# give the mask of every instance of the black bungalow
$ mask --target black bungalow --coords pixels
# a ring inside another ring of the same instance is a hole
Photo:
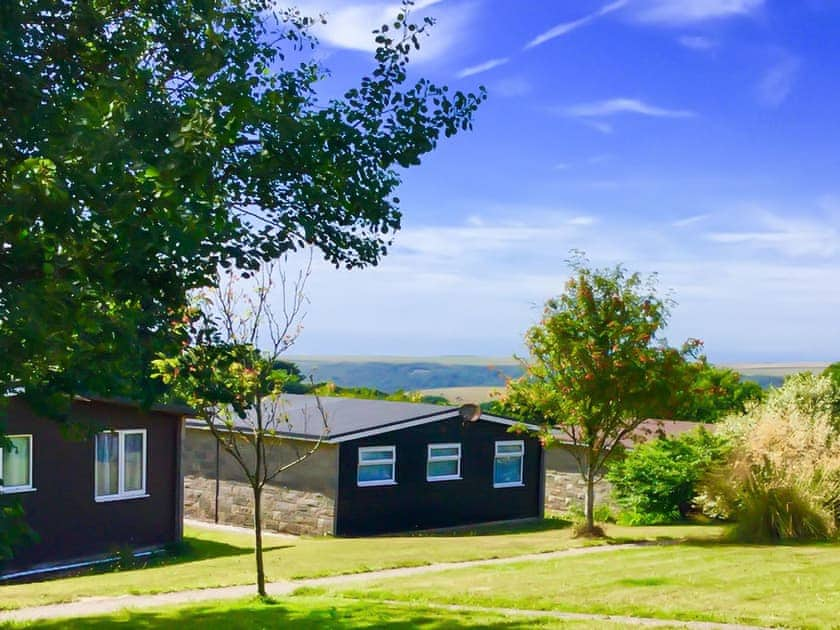
[[[163,406],[144,411],[131,404],[115,401],[78,398],[73,402],[70,417],[72,425],[66,426],[39,416],[18,396],[7,399],[7,416],[3,432],[11,443],[0,451],[0,500],[18,499],[24,507],[27,522],[37,535],[38,541],[16,549],[13,559],[0,564],[0,577],[27,574],[110,557],[118,550],[149,550],[180,540],[182,535],[183,501],[180,461],[183,424],[187,409]]]
[[[318,506],[330,506],[333,526],[318,532],[354,536],[449,527],[496,521],[541,517],[543,510],[543,450],[538,440],[528,434],[511,432],[514,421],[482,413],[468,418],[461,408],[422,404],[340,398],[321,398],[320,403],[326,414],[330,432],[318,452],[295,468],[294,477],[282,479],[263,510],[277,519],[270,527],[303,533],[307,528],[290,529],[285,525],[306,522],[301,516],[313,502],[313,492],[317,489]],[[207,496],[190,496],[191,488],[203,487],[209,495],[210,480],[196,478],[226,469],[225,465],[212,464],[199,446],[203,431],[200,423],[188,420],[185,453],[187,515],[206,519],[212,509],[216,520],[235,522],[235,511],[223,504],[229,487],[242,481],[229,477],[215,480],[215,507]],[[287,421],[277,430],[285,439],[312,440],[319,438],[321,422],[314,397],[289,395],[284,402]],[[191,506],[203,506],[208,510],[190,514]],[[293,502],[304,495],[309,502]]]

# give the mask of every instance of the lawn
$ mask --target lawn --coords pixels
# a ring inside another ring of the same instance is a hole
[[[572,538],[566,520],[550,518],[543,521],[514,527],[484,527],[460,533],[347,539],[327,537],[305,537],[297,538],[270,536],[266,537],[266,571],[269,581],[363,572],[377,569],[424,565],[435,562],[472,560],[553,551],[592,543]],[[6,609],[71,601],[81,598],[152,593],[252,583],[254,579],[251,535],[237,532],[188,527],[185,534],[188,551],[178,557],[165,560],[144,568],[71,577],[30,584],[0,586],[0,608]],[[657,527],[628,527],[610,526],[607,530],[613,541],[692,537],[714,537],[720,533],[720,528],[703,526]]]
[[[390,604],[318,597],[292,597],[273,603],[264,603],[257,600],[250,600],[208,605],[163,608],[140,612],[124,612],[111,616],[74,619],[71,626],[76,630],[109,630],[129,627],[156,630],[192,628],[234,630],[260,628],[294,628],[298,630],[320,630],[325,628],[340,630],[377,628],[387,630],[437,630],[467,628],[478,628],[498,630],[558,629],[577,629],[592,628],[594,623],[607,630],[639,627],[603,620],[561,620],[546,618],[504,616],[496,613],[444,610],[407,604]],[[48,630],[58,630],[68,627],[68,620],[38,621],[36,627]],[[23,624],[4,626],[0,623],[0,627],[18,628],[27,626]]]
[[[837,627],[840,622],[840,545],[782,546],[769,547],[720,544],[690,544],[615,551],[608,554],[572,557],[558,560],[450,570],[433,574],[366,583],[363,589],[337,586],[330,589],[303,589],[303,593],[370,599],[411,601],[419,605],[433,603],[592,613],[794,627]]]

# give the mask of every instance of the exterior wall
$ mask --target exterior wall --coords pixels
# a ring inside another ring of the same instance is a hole
[[[336,497],[337,459],[337,447],[323,443],[310,457],[281,474],[276,481],[267,484],[263,491],[263,524],[266,529],[295,534],[327,534],[333,532]],[[218,504],[216,499],[217,485],[217,442],[208,430],[188,428],[185,434],[183,456],[185,517],[245,527],[253,527],[253,493],[240,468],[233,458],[223,450],[218,449]],[[281,462],[296,459],[300,451],[308,447],[311,443],[276,440],[271,450],[272,460]]]
[[[585,494],[585,485],[579,472],[577,463],[568,447],[555,446],[545,450],[545,508],[552,511],[567,512],[573,505],[583,509]],[[595,499],[596,504],[609,502],[612,490],[609,482],[603,479],[596,484]]]
[[[507,433],[507,426],[486,421],[464,422],[458,416],[448,419],[346,442],[340,445],[337,534],[353,536],[463,525],[484,522],[542,516],[541,456],[543,451],[537,439]],[[389,446],[396,446],[396,485],[357,487],[358,448],[365,446]],[[520,487],[493,488],[493,465],[495,441],[523,439],[525,443],[523,477],[524,485]],[[426,480],[427,444],[456,442],[462,444],[461,479],[431,482]]]
[[[131,407],[101,402],[75,402],[70,417],[80,428],[79,433],[85,434],[105,429],[147,429],[146,497],[104,502],[94,501],[94,438],[83,435],[76,439],[70,438],[57,422],[36,416],[22,400],[10,399],[5,430],[7,434],[32,434],[32,471],[34,491],[8,495],[21,499],[28,523],[38,534],[41,541],[17,551],[12,561],[0,567],[0,571],[83,558],[110,552],[127,545],[133,548],[163,545],[180,539],[180,521],[178,447],[182,421],[178,416],[155,412],[143,412]]]

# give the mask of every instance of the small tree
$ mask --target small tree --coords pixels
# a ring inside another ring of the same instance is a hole
[[[266,596],[262,546],[262,493],[265,486],[291,467],[300,463],[315,452],[328,431],[326,414],[317,397],[313,420],[320,428],[320,438],[303,449],[295,448],[293,457],[287,458],[280,453],[281,433],[289,424],[282,396],[288,385],[298,382],[300,377],[279,358],[295,341],[299,332],[305,298],[302,290],[309,273],[309,268],[299,274],[289,292],[285,273],[279,271],[280,307],[275,309],[270,299],[275,287],[274,266],[270,265],[257,273],[254,291],[249,292],[232,273],[225,273],[218,288],[201,296],[199,325],[191,328],[192,341],[177,357],[164,357],[154,361],[157,376],[173,387],[173,392],[191,405],[220,445],[233,459],[242,471],[253,493],[253,515],[257,585],[260,596]]]
[[[671,348],[659,337],[668,320],[670,301],[656,296],[654,275],[645,279],[637,273],[628,273],[621,265],[611,269],[591,270],[585,258],[578,254],[570,263],[574,273],[562,294],[546,303],[542,320],[525,334],[529,356],[521,361],[525,375],[509,382],[502,403],[517,416],[542,425],[542,438],[549,441],[559,436],[568,441],[585,484],[585,532],[594,533],[594,486],[604,475],[606,461],[646,418],[669,416],[678,403],[678,393],[689,387],[695,377],[696,365],[685,360],[694,355],[702,343],[691,339],[680,349]]]

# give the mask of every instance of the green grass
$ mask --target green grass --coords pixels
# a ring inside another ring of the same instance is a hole
[[[593,543],[572,539],[567,521],[551,518],[540,522],[506,527],[484,527],[456,534],[437,534],[348,539],[325,537],[306,537],[296,538],[268,536],[265,541],[266,571],[269,581],[363,572],[379,569],[422,565],[437,562],[473,560],[552,551]],[[188,553],[144,568],[56,579],[38,583],[0,586],[0,608],[14,608],[72,601],[80,598],[153,593],[253,583],[254,575],[251,535],[242,533],[187,527],[185,534]],[[695,526],[667,527],[626,527],[610,526],[607,531],[616,541],[684,537],[713,537],[720,533],[720,528]]]
[[[406,604],[391,605],[382,603],[351,601],[332,598],[292,597],[273,602],[251,600],[194,606],[161,608],[142,612],[124,612],[108,616],[74,619],[71,626],[76,630],[109,630],[117,628],[139,628],[153,630],[195,628],[232,630],[260,628],[292,628],[304,630],[377,628],[387,630],[437,630],[467,628],[481,628],[498,630],[559,629],[579,629],[596,627],[610,629],[638,627],[614,622],[504,616],[494,613],[444,610]],[[68,628],[68,619],[51,621],[38,621],[36,627],[50,630]],[[8,626],[9,628],[27,627],[26,623]]]
[[[328,590],[308,589],[308,593],[385,600],[409,600],[419,605],[433,603],[592,613],[794,627],[837,627],[840,622],[840,545],[782,546],[751,546],[716,544],[690,544],[637,549],[547,561],[451,570],[433,574],[366,583],[363,589],[337,586]]]

